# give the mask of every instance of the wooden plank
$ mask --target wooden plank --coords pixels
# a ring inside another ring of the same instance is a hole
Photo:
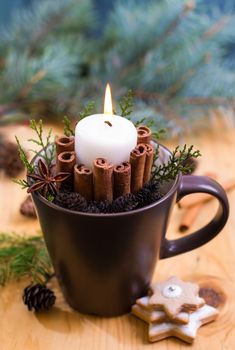
[[[98,318],[80,314],[71,310],[65,303],[55,280],[52,283],[57,295],[57,303],[55,308],[47,314],[36,314],[28,312],[22,303],[21,298],[22,289],[29,282],[25,281],[14,282],[0,290],[0,350],[43,350],[47,349],[54,350],[86,349],[101,350],[119,349],[123,350],[146,349],[150,350],[157,348],[164,350],[189,349],[188,345],[176,339],[163,340],[159,343],[149,344],[147,338],[147,327],[145,323],[130,315],[116,318]],[[194,344],[190,348],[195,350],[222,349],[230,350],[234,349],[235,339],[235,316],[233,311],[235,307],[234,289],[235,281],[234,269],[235,265],[235,218],[234,213],[235,191],[230,191],[229,198],[231,209],[231,213],[229,221],[221,234],[210,243],[192,252],[159,262],[154,275],[154,282],[174,274],[186,279],[198,281],[208,286],[212,285],[225,294],[225,302],[221,305],[220,315],[218,321],[201,328]],[[223,130],[218,128],[213,132],[208,132],[200,136],[194,135],[181,140],[182,143],[194,144],[203,154],[198,171],[199,175],[208,171],[217,172],[219,180],[228,180],[235,176],[235,166],[233,153],[235,149],[235,130]],[[1,173],[0,178],[0,231],[9,231],[33,233],[40,229],[37,220],[23,218],[19,213],[19,206],[26,194]],[[208,202],[193,226],[193,230],[203,225],[212,217],[217,205],[216,201]],[[20,139],[27,140],[31,135],[27,127],[21,126],[10,126],[0,129],[12,140],[16,133]],[[178,233],[177,229],[182,213],[175,207],[167,236],[171,238],[179,238],[182,234]]]

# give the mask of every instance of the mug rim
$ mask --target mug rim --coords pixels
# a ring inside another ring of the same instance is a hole
[[[77,211],[61,207],[49,201],[39,193],[32,193],[30,194],[34,197],[35,196],[42,202],[46,205],[53,209],[56,209],[63,212],[78,215],[90,217],[102,217],[100,218],[108,217],[112,217],[125,216],[137,214],[149,209],[161,203],[172,195],[176,190],[181,179],[183,173],[179,173],[177,176],[168,192],[165,194],[158,200],[146,206],[136,209],[124,212],[112,213],[90,213]],[[159,145],[172,155],[172,152],[165,146],[159,143],[157,144]],[[33,163],[38,156],[37,154],[32,160],[31,163]]]

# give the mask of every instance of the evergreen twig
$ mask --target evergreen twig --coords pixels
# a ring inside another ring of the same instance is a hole
[[[177,146],[170,157],[168,162],[165,164],[158,165],[155,163],[153,167],[152,174],[152,178],[161,181],[167,181],[174,180],[179,173],[185,174],[189,174],[192,170],[192,166],[188,164],[187,165],[187,160],[191,158],[197,158],[201,155],[199,151],[200,150],[193,150],[193,144],[189,147],[186,146],[188,145],[183,145],[185,146],[181,149]],[[159,151],[158,146],[156,150],[155,161],[158,157]]]
[[[79,118],[80,120],[90,115],[91,115],[95,108],[95,103],[96,102],[92,101],[90,102],[86,105],[84,106],[82,110],[79,114]]]
[[[34,166],[28,161],[27,156],[19,141],[19,140],[16,135],[15,137],[18,147],[19,152],[19,156],[24,165],[29,173],[33,173],[34,171]]]
[[[72,124],[70,119],[66,116],[65,115],[63,119],[64,129],[64,133],[67,137],[74,136],[75,132],[74,134],[74,129],[72,128]]]
[[[128,90],[127,95],[123,96],[120,101],[119,104],[120,110],[121,110],[120,114],[122,117],[126,117],[130,115],[132,113],[133,109],[133,95],[132,90]]]
[[[35,119],[31,119],[33,120],[30,120],[30,128],[36,133],[37,137],[37,139],[32,139],[32,138],[27,141],[29,141],[36,144],[37,145],[43,150],[41,152],[40,150],[40,155],[45,161],[48,167],[50,167],[54,158],[55,154],[55,146],[51,139],[52,137],[52,129],[50,129],[46,137],[44,142],[43,127],[43,121],[41,120],[37,123]],[[32,150],[36,155],[39,152]],[[48,146],[51,145],[51,147]]]
[[[44,242],[42,235],[32,236],[20,236],[14,233],[0,233],[0,285],[4,285],[10,280],[23,277],[29,277],[33,283],[41,283],[45,284],[53,272],[52,267]]]

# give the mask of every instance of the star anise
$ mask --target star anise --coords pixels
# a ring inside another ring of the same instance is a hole
[[[31,179],[35,181],[28,189],[27,192],[30,193],[40,190],[42,191],[43,196],[45,196],[45,198],[47,194],[50,194],[54,195],[59,192],[58,191],[57,184],[58,183],[62,182],[68,178],[71,174],[66,172],[60,172],[54,175],[51,175],[48,167],[45,162],[41,159],[39,159],[38,164],[38,173],[36,174],[28,174],[27,176]]]

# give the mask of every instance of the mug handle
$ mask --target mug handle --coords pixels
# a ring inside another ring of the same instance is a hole
[[[217,212],[213,219],[204,227],[185,237],[177,239],[172,240],[168,240],[164,238],[161,249],[160,254],[160,258],[162,259],[175,256],[176,255],[190,251],[199,247],[211,240],[222,230],[226,223],[229,215],[229,206],[228,199],[226,193],[222,187],[216,181],[205,176],[186,175],[181,177],[181,183],[179,187],[177,198],[177,202],[185,196],[189,194],[196,193],[200,192],[209,194],[217,198],[219,202],[219,207]]]

